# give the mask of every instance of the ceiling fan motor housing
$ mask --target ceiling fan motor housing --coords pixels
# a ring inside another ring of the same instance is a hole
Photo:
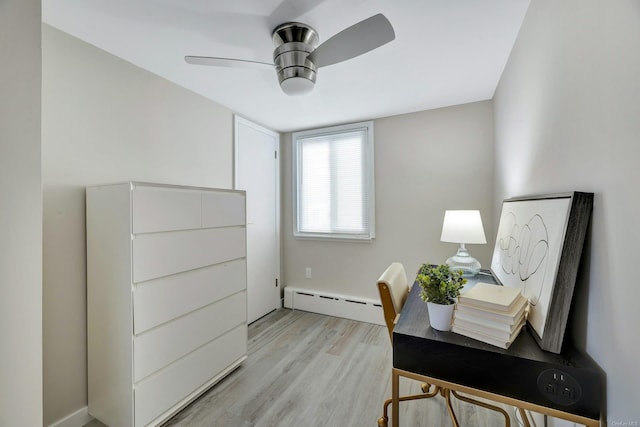
[[[319,40],[317,33],[313,28],[304,24],[291,22],[280,25],[273,31],[272,38],[276,47],[273,53],[274,62],[282,90],[289,95],[301,95],[313,91],[316,79],[316,66],[308,58],[309,54],[317,47]]]

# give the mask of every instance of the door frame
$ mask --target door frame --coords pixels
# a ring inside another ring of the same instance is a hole
[[[275,156],[275,183],[276,189],[275,193],[276,197],[275,203],[276,241],[276,265],[277,283],[274,305],[274,309],[282,308],[283,304],[281,272],[281,223],[280,202],[281,192],[280,169],[281,159],[280,155],[281,135],[277,132],[257,124],[241,116],[234,114],[233,117],[234,121],[233,132],[233,189],[237,189],[239,164],[240,160],[238,154],[238,144],[239,130],[240,126],[246,126],[270,136],[274,137],[276,141]]]

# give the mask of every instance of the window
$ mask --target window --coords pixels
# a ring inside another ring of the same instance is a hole
[[[370,240],[375,236],[374,218],[373,121],[293,133],[294,234],[298,237]]]

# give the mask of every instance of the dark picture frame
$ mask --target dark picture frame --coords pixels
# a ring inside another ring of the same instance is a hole
[[[530,301],[530,312],[527,322],[534,337],[543,350],[560,354],[567,323],[577,274],[593,206],[593,193],[570,192],[555,194],[510,198],[503,201],[491,266],[491,273],[502,286],[519,286]]]

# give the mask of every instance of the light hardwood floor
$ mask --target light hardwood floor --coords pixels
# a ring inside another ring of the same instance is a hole
[[[166,423],[163,427],[178,426],[203,427],[299,427],[376,427],[383,403],[390,396],[391,344],[385,327],[305,312],[280,309],[251,324],[249,328],[249,355],[243,365]],[[451,423],[442,398],[437,398],[401,403],[400,415],[402,426],[450,427]],[[461,426],[488,427],[505,425],[503,417],[491,411],[462,402],[453,401]],[[419,393],[419,383],[402,379],[401,394]],[[94,421],[88,426],[97,427],[102,423]],[[518,426],[517,422],[512,418],[512,426]]]

